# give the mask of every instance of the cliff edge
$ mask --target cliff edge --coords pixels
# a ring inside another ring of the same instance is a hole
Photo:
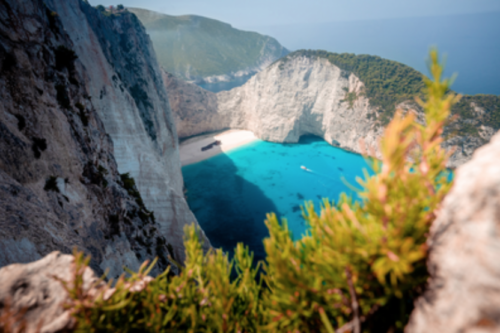
[[[214,94],[184,82],[169,74],[164,74],[165,85],[169,91],[172,107],[180,138],[188,137],[203,133],[227,128],[251,130],[262,140],[277,142],[297,142],[302,135],[311,134],[322,137],[332,145],[356,152],[360,152],[359,140],[363,140],[367,146],[372,146],[378,155],[378,139],[386,122],[391,119],[396,108],[421,112],[413,97],[420,95],[424,86],[421,74],[406,66],[376,57],[332,54],[321,51],[297,51],[279,60],[253,77],[243,86]],[[489,118],[492,112],[476,102],[484,97],[464,98],[459,114],[470,117],[458,121],[448,132],[457,132],[445,142],[446,147],[455,147],[456,151],[450,160],[449,167],[455,167],[469,160],[474,150],[488,142],[496,130],[490,123]],[[471,123],[477,130],[471,131]],[[373,69],[366,65],[373,63]],[[497,100],[492,105],[500,105]]]
[[[173,246],[176,258],[184,260],[183,234],[183,229],[186,224],[197,223],[195,217],[190,210],[183,195],[183,184],[176,131],[168,99],[151,41],[144,28],[135,15],[126,11],[113,14],[99,11],[81,0],[55,1],[50,2],[61,19],[65,29],[75,46],[75,51],[85,68],[89,82],[89,93],[114,144],[114,154],[120,173],[129,173],[135,180],[147,208],[154,213],[162,234],[167,238],[167,242]],[[202,234],[206,248],[211,243]]]
[[[167,97],[150,42],[143,28],[134,16],[128,13],[109,18],[82,1],[6,0],[0,2],[0,142],[0,267],[16,262],[24,263],[36,260],[55,250],[70,253],[75,246],[92,255],[91,267],[100,274],[109,267],[111,277],[121,274],[124,266],[137,269],[144,260],[160,256],[159,272],[169,265],[168,256],[172,255],[180,261],[183,257],[183,228],[185,224],[196,222],[183,197],[177,137]]]

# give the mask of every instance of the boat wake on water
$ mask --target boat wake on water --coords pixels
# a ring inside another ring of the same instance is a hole
[[[300,168],[308,172],[314,173],[313,172],[313,171],[304,166],[300,166]]]
[[[321,174],[310,169],[302,165],[300,168],[305,171],[311,173],[320,177],[327,178],[333,181],[338,181],[338,179],[331,177],[327,175]]]

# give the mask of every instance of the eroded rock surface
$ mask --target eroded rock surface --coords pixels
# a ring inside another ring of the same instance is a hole
[[[0,315],[5,311],[9,311],[12,315],[10,325],[19,325],[23,322],[27,324],[26,333],[50,333],[71,331],[75,323],[68,310],[64,309],[63,305],[69,301],[69,297],[61,281],[67,282],[68,286],[72,286],[74,267],[74,257],[70,255],[64,255],[59,252],[53,252],[42,259],[28,264],[13,264],[0,269]],[[83,290],[88,290],[99,280],[88,266],[83,273]],[[22,318],[17,318],[22,312],[26,311]]]
[[[130,50],[145,47],[145,53],[152,52],[147,35],[130,13],[114,18],[104,16],[82,1],[5,0],[0,2],[0,267],[16,262],[23,263],[34,261],[53,251],[68,253],[76,246],[92,256],[91,267],[100,275],[108,267],[112,278],[121,274],[125,265],[135,271],[144,260],[160,256],[158,271],[168,266],[168,243],[172,244],[177,259],[182,260],[183,249],[182,245],[183,225],[195,221],[182,195],[182,179],[175,131],[160,75],[155,73],[157,65],[153,57],[129,54]],[[134,176],[145,203],[139,199],[136,188],[119,176],[127,172]],[[123,83],[111,63],[117,68],[128,67],[122,72]],[[134,66],[124,63],[126,55]],[[156,220],[147,209],[155,211]],[[98,39],[94,29],[102,34]]]
[[[295,54],[278,61],[253,77],[242,86],[215,94],[204,90],[194,85],[182,82],[171,75],[163,75],[171,100],[180,139],[181,138],[226,128],[252,130],[260,139],[276,142],[297,142],[302,135],[309,134],[320,136],[333,145],[360,153],[359,139],[364,140],[365,144],[376,149],[378,155],[378,139],[382,132],[382,126],[376,123],[378,110],[370,105],[369,99],[364,95],[364,84],[357,76],[334,65],[326,59]],[[450,168],[462,164],[471,158],[473,151],[487,142],[495,132],[491,127],[485,126],[479,130],[480,137],[462,136],[455,137],[444,143],[447,148],[454,146],[456,150],[449,163]],[[396,106],[405,109],[419,109],[414,101],[406,101]],[[353,100],[349,101],[348,95],[355,96]]]
[[[438,332],[500,332],[500,133],[493,137],[490,143],[475,152],[472,160],[457,169],[454,186],[444,201],[442,209],[432,227],[429,242],[431,250],[428,264],[431,275],[428,291],[417,302],[406,332],[411,333]]]
[[[196,218],[190,210],[183,195],[183,184],[178,147],[177,134],[169,102],[152,44],[144,28],[135,15],[125,11],[115,15],[106,16],[82,0],[52,0],[50,4],[60,17],[64,27],[75,46],[75,51],[85,68],[90,97],[103,121],[105,129],[113,141],[114,147],[114,155],[120,173],[129,173],[135,180],[147,208],[155,214],[161,233],[173,247],[176,258],[182,261],[184,257],[183,236],[183,229],[186,224],[197,223]],[[204,238],[205,249],[209,247],[209,240]]]
[[[171,74],[162,70],[162,76],[167,91],[172,92],[169,96],[170,105],[173,111],[173,114],[179,138],[183,138],[208,132],[216,131],[226,128],[223,126],[228,126],[228,122],[224,120],[222,115],[217,111],[217,99],[215,93],[205,90],[193,84],[189,83],[177,78]]]

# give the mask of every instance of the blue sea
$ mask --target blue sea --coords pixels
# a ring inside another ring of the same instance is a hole
[[[265,258],[262,241],[269,234],[264,223],[267,213],[275,212],[279,217],[286,219],[295,239],[305,232],[307,227],[302,216],[301,206],[307,201],[312,201],[318,209],[324,198],[337,200],[341,192],[346,192],[356,198],[356,193],[348,184],[357,186],[356,177],[362,176],[362,169],[372,170],[362,156],[333,147],[319,137],[305,136],[296,144],[277,144],[258,140],[224,154],[220,154],[202,162],[186,166],[182,170],[187,191],[188,203],[213,246],[221,248],[230,253],[239,241],[247,244],[255,254],[256,260]]]
[[[376,55],[406,64],[427,75],[426,60],[430,47],[436,46],[442,55],[446,55],[446,76],[458,75],[451,89],[460,93],[469,94],[500,94],[500,12],[427,17],[338,22],[320,22],[312,24],[300,23],[288,25],[237,27],[246,30],[254,31],[274,37],[284,46],[290,50],[307,49],[320,49],[332,52]]]

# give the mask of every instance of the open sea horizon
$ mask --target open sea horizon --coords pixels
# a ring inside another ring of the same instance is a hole
[[[500,44],[497,39],[500,34],[500,12],[490,12],[437,16],[336,22],[302,23],[283,25],[236,27],[242,29],[256,32],[274,37],[285,47],[292,51],[300,49],[324,50],[339,53],[370,54],[405,64],[428,76],[426,60],[431,47],[437,47],[441,54],[446,58],[445,75],[449,77],[458,74],[451,89],[459,93],[471,95],[480,94],[500,95]]]

